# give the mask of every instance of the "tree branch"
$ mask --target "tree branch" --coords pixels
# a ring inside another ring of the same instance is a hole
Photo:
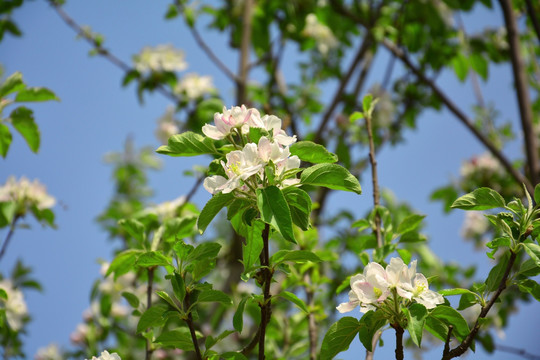
[[[308,320],[309,351],[309,360],[317,360],[318,334],[318,330],[314,314],[310,311],[307,316]],[[305,288],[306,296],[306,303],[308,308],[312,308],[314,304],[314,293],[311,282],[311,277],[310,275],[311,269],[308,269],[304,275]]]
[[[473,328],[463,341],[454,349],[443,354],[442,360],[448,360],[460,356],[469,348],[478,332],[481,326],[480,319],[485,318],[503,291],[506,289],[507,285],[506,283],[516,258],[516,253],[510,250],[510,257],[506,268],[502,278],[497,289],[493,294],[489,302],[482,308]]]
[[[504,345],[495,345],[495,350],[503,352],[509,353],[520,356],[526,359],[533,360],[540,360],[540,356],[528,353],[526,350]]]
[[[378,211],[378,207],[380,204],[380,199],[378,179],[377,170],[377,163],[375,155],[375,148],[373,138],[371,116],[372,115],[368,114],[369,109],[363,109],[365,118],[368,135],[369,145],[369,157],[371,166],[372,174],[373,196],[373,203],[375,211],[375,227],[376,225],[375,231],[377,242],[377,247],[380,248],[383,246],[383,240],[381,234],[381,219]]]
[[[263,248],[260,255],[260,259],[262,268],[260,273],[262,278],[263,296],[263,302],[260,306],[261,310],[261,318],[259,330],[259,351],[258,360],[265,360],[265,338],[267,325],[270,321],[271,313],[271,304],[270,287],[272,279],[272,273],[270,269],[269,242],[269,225],[265,223],[265,227],[262,234],[263,244]]]
[[[439,88],[432,80],[428,79],[422,71],[414,65],[405,53],[390,41],[384,39],[382,43],[391,53],[398,58],[426,85],[431,88],[434,93],[446,106],[462,123],[466,128],[470,130],[473,134],[482,144],[488,148],[490,152],[494,155],[513,178],[519,183],[524,183],[530,193],[534,193],[534,188],[526,177],[513,167],[509,160],[504,155],[490,140],[475,127],[473,123]]]
[[[536,15],[534,7],[531,0],[525,0],[528,16],[530,17],[531,21],[532,24],[538,39],[540,42],[540,23]]]
[[[149,309],[152,305],[152,293],[154,274],[155,268],[151,267],[150,266],[147,270],[148,279],[147,282],[147,309]],[[151,340],[147,338],[146,340],[145,349],[145,360],[150,360],[152,355]]]
[[[201,353],[201,352],[196,335],[193,319],[191,312],[187,313],[187,318],[184,319],[189,328],[197,359],[201,360],[203,359]],[[191,307],[190,300],[190,293],[186,292],[184,303],[185,309],[189,309],[190,305]]]
[[[395,350],[396,360],[402,360],[404,359],[403,344],[403,339],[404,329],[398,324],[396,325],[390,325],[395,329],[396,339],[396,348]]]
[[[240,53],[240,57],[237,82],[236,84],[237,88],[237,92],[236,96],[238,105],[247,103],[247,96],[246,92],[249,67],[249,59],[252,28],[252,16],[253,0],[245,0],[242,18],[242,33]]]
[[[514,78],[516,90],[517,100],[519,107],[521,121],[526,150],[527,162],[530,173],[530,179],[533,184],[537,184],[540,173],[540,167],[538,155],[538,146],[536,134],[533,128],[533,115],[524,63],[520,53],[519,34],[511,2],[510,0],[499,0],[503,12],[504,20],[506,25],[511,58],[511,62]]]
[[[18,216],[15,216],[12,221],[10,228],[0,251],[0,262],[3,257],[4,256],[11,239],[14,233],[17,221],[22,217]]]
[[[99,43],[91,36],[63,10],[60,5],[53,1],[48,1],[64,22],[78,34],[82,38],[88,42],[97,52],[99,54],[126,73],[132,70],[130,66],[117,57]],[[175,103],[178,103],[181,99],[171,91],[159,84],[156,88],[157,91]]]

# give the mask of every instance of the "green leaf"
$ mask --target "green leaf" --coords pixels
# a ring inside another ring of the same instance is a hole
[[[169,331],[165,331],[160,334],[154,342],[160,344],[164,346],[177,348],[186,351],[190,351],[194,350],[194,347],[189,329],[186,327],[182,327],[177,329]]]
[[[278,295],[281,297],[292,302],[296,305],[303,311],[307,314],[309,314],[309,310],[308,310],[307,306],[303,300],[299,298],[293,293],[287,291],[283,291]]]
[[[12,111],[10,115],[11,120],[14,127],[23,137],[26,141],[31,150],[35,153],[39,150],[40,142],[40,133],[38,128],[34,120],[33,111],[25,107],[21,106]]]
[[[444,296],[450,296],[466,294],[470,294],[475,295],[475,293],[467,289],[459,288],[454,288],[450,289],[445,289],[438,291],[438,293]]]
[[[223,194],[225,193],[218,193],[213,195],[213,196],[206,204],[199,215],[197,222],[197,225],[200,233],[202,234],[206,229],[215,216],[219,213],[222,208],[226,206],[234,200],[234,195],[231,193]]]
[[[168,306],[163,304],[158,304],[160,305],[155,305],[146,310],[141,316],[137,325],[137,333],[139,333],[146,330],[147,328],[160,326],[164,324],[166,320],[162,315],[168,310]]]
[[[361,187],[357,178],[352,175],[348,170],[337,164],[328,164],[318,164],[304,170],[301,175],[301,183],[303,184],[326,187],[331,189],[349,191],[361,194]]]
[[[510,256],[509,252],[507,252],[499,259],[499,263],[496,266],[492,268],[485,282],[488,291],[494,291],[498,288],[501,281],[504,275]]]
[[[295,143],[290,146],[290,151],[291,155],[296,155],[300,160],[316,164],[323,163],[334,163],[339,159],[336,155],[330,152],[323,146],[310,141],[300,141]]]
[[[0,228],[10,225],[15,215],[16,207],[16,203],[12,201],[8,201],[10,202],[0,202]]]
[[[279,250],[272,256],[270,262],[273,266],[283,262],[289,261],[297,263],[302,262],[318,262],[322,261],[317,255],[310,251],[306,250]]]
[[[247,360],[249,359],[242,354],[238,352],[230,351],[232,352],[226,352],[221,354],[221,358],[227,359],[227,360],[231,359],[236,360]]]
[[[128,292],[123,291],[121,295],[125,298],[130,305],[131,306],[134,308],[138,308],[138,307],[140,303],[139,299],[135,294]]]
[[[172,266],[169,259],[165,256],[159,252],[155,251],[150,251],[140,255],[137,260],[136,265],[143,267],[166,266]]]
[[[520,269],[517,275],[522,275],[528,277],[532,277],[540,274],[540,265],[539,265],[532,259],[527,259],[521,264]]]
[[[540,204],[540,183],[536,185],[534,191],[534,199],[536,203],[536,204]]]
[[[439,339],[445,343],[446,339],[449,329],[447,325],[442,321],[436,318],[429,316],[425,319],[424,329],[426,330]]]
[[[215,338],[210,335],[206,338],[205,343],[205,347],[207,351],[217,343],[227,337],[231,334],[235,332],[234,330],[224,330],[219,336]]]
[[[518,282],[519,289],[523,292],[529,293],[538,301],[540,301],[540,285],[535,281],[531,279],[526,279]]]
[[[482,187],[473,191],[473,192],[462,196],[456,200],[454,202],[451,206],[453,208],[457,208],[465,210],[486,210],[505,206],[505,202],[501,195],[496,191],[486,187]]]
[[[349,119],[350,121],[350,123],[354,123],[359,120],[364,118],[364,114],[361,112],[360,112],[357,111],[352,114],[351,115]]]
[[[4,158],[6,157],[11,143],[12,141],[12,135],[8,127],[2,123],[0,121],[0,155]]]
[[[348,349],[352,341],[360,329],[360,324],[358,320],[352,317],[343,317],[331,326],[327,332],[323,340],[320,353],[320,360],[329,360],[334,358],[339,353]]]
[[[452,62],[453,67],[457,77],[462,83],[466,78],[468,74],[469,66],[469,64],[467,59],[463,54],[459,53],[458,52],[458,55],[453,58],[451,62]]]
[[[55,100],[59,101],[60,99],[50,90],[46,88],[42,87],[31,87],[19,91],[15,98],[15,102],[37,102]]]
[[[134,269],[137,258],[141,252],[141,250],[130,250],[132,249],[119,253],[114,259],[111,263],[106,274],[107,277],[110,273],[114,273],[114,278],[115,280],[120,276],[127,273],[131,270]]]
[[[263,248],[262,233],[265,225],[261,220],[252,221],[252,225],[248,227],[247,235],[246,240],[246,244],[242,246],[243,250],[243,257],[244,273],[247,271],[256,263]]]
[[[378,101],[378,99],[373,99],[373,96],[370,94],[366,94],[362,100],[363,110],[364,115],[371,118],[374,109],[376,104]]]
[[[423,330],[428,313],[424,305],[416,303],[411,305],[408,309],[404,308],[404,310],[406,313],[408,321],[407,324],[407,329],[414,343],[420,348],[421,344]]]
[[[179,311],[180,309],[179,307],[169,295],[167,292],[163,291],[157,291],[156,294],[161,298],[167,302],[170,306]]]
[[[403,234],[410,231],[417,229],[420,224],[425,217],[425,215],[421,215],[414,214],[407,216],[399,225],[397,231],[398,233]]]
[[[25,88],[26,86],[23,81],[22,78],[22,74],[19,72],[15,72],[6,79],[0,86],[0,98],[3,98],[11,93],[19,91]]]
[[[179,273],[175,271],[172,278],[171,277],[171,282],[175,296],[181,304],[184,300],[186,293],[186,289],[185,284],[183,278]]]
[[[533,243],[523,243],[522,245],[527,253],[535,263],[538,266],[540,266],[540,246]]]
[[[396,249],[397,252],[405,264],[409,264],[411,260],[412,256],[411,252],[409,250],[405,249]]]
[[[249,130],[249,137],[250,141],[257,144],[262,136],[269,136],[269,134],[267,130],[263,128],[254,127],[250,127]]]
[[[470,64],[472,68],[483,80],[487,80],[488,76],[488,61],[481,55],[477,53],[473,53],[470,57]]]
[[[261,220],[271,225],[287,240],[291,242],[296,243],[293,232],[291,212],[283,194],[280,189],[275,186],[271,186],[257,190],[257,203],[261,216]]]
[[[221,248],[220,244],[213,242],[204,242],[199,245],[192,251],[188,254],[186,261],[190,262],[191,261],[198,261],[203,260],[212,259],[216,258]]]
[[[447,327],[452,325],[454,329],[452,334],[459,340],[461,341],[468,335],[470,331],[467,322],[459,312],[451,307],[443,305],[439,305],[430,312],[429,317],[436,319],[444,323]]]
[[[249,298],[246,297],[241,300],[233,317],[233,327],[240,333],[242,332],[243,328],[243,314],[245,307],[246,303]]]
[[[168,140],[168,145],[161,146],[155,151],[161,154],[172,156],[193,156],[207,154],[218,154],[212,139],[203,136],[189,131],[171,136]]]
[[[120,225],[126,232],[140,243],[143,243],[146,239],[146,226],[137,220],[133,219],[123,219],[118,221],[118,225]]]
[[[210,289],[204,291],[200,293],[197,299],[197,302],[219,302],[228,305],[232,304],[232,302],[229,296],[223,292],[219,290]]]
[[[193,245],[185,244],[183,240],[178,240],[173,247],[174,252],[175,252],[178,257],[178,259],[182,261],[186,261],[189,255],[194,249]]]
[[[310,197],[308,193],[301,189],[293,187],[289,187],[282,190],[291,212],[292,222],[306,232],[309,228],[309,223],[312,206],[312,202]]]
[[[8,300],[8,296],[6,291],[5,290],[0,288],[0,299],[7,300]]]
[[[362,343],[367,350],[372,351],[372,346],[373,338],[379,329],[384,326],[388,322],[384,314],[380,311],[369,311],[365,314],[364,314],[360,320],[359,338]]]

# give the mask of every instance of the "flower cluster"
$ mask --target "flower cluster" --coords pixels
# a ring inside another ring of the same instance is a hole
[[[503,168],[497,159],[490,153],[485,153],[481,155],[474,157],[470,160],[464,163],[463,164],[460,170],[461,175],[465,178],[469,177],[478,172],[489,176],[497,174],[504,174],[505,172]]]
[[[50,344],[50,345],[38,349],[34,359],[37,360],[61,360],[64,358],[63,357],[59,348],[57,344]]]
[[[442,296],[436,292],[429,290],[427,278],[422,273],[416,273],[416,260],[411,263],[410,268],[399,258],[392,258],[385,270],[380,264],[373,262],[368,264],[364,269],[363,274],[358,274],[352,277],[350,281],[351,290],[349,293],[349,301],[338,306],[337,310],[342,313],[352,311],[356,306],[360,306],[360,311],[364,313],[380,308],[388,300],[409,302],[414,301],[423,305],[428,309],[434,308],[438,304],[445,302]]]
[[[10,280],[6,279],[0,281],[0,289],[4,290],[7,296],[6,300],[0,297],[0,309],[5,311],[5,317],[10,328],[14,331],[18,331],[22,329],[25,320],[28,316],[28,310],[23,294],[19,289],[15,288]]]
[[[243,105],[239,107],[233,107],[227,110],[224,106],[223,113],[214,114],[214,125],[207,124],[203,126],[202,131],[208,137],[215,140],[228,139],[238,149],[227,153],[226,158],[227,162],[220,161],[227,177],[216,175],[206,178],[203,185],[210,193],[214,194],[218,192],[229,193],[237,189],[244,191],[256,188],[263,184],[266,178],[265,169],[268,165],[272,164],[273,173],[276,179],[276,184],[281,187],[291,186],[299,182],[290,171],[300,167],[300,159],[296,156],[291,156],[289,146],[296,141],[296,136],[288,136],[281,127],[282,123],[281,119],[273,115],[266,115],[261,117],[259,111],[253,108],[249,109]],[[259,128],[265,135],[259,138],[257,143],[249,141],[250,128]],[[242,146],[236,144],[235,138],[239,139],[239,143],[246,144]]]
[[[54,206],[56,202],[55,198],[49,195],[46,190],[45,186],[36,179],[31,183],[26,177],[21,177],[18,182],[12,175],[8,179],[5,185],[0,188],[0,202],[8,202],[12,201],[17,203],[19,212],[24,212],[26,208],[36,206],[40,211]]]
[[[167,144],[168,140],[172,135],[177,134],[180,130],[177,124],[175,117],[175,108],[172,106],[168,106],[165,113],[157,121],[158,125],[155,134],[158,140],[163,144]]]
[[[100,356],[96,358],[94,355],[91,360],[121,360],[120,356],[116,353],[113,353],[111,354],[106,350],[102,352]]]
[[[176,49],[171,45],[159,45],[153,48],[151,47],[144,47],[139,54],[133,56],[133,58],[136,70],[140,72],[161,71],[181,71],[186,69],[187,65],[183,51]]]
[[[188,100],[196,100],[204,96],[204,95],[213,93],[215,90],[211,76],[201,76],[196,73],[189,73],[182,77],[179,83],[175,86],[174,91],[175,93],[182,94],[186,96]]]
[[[303,35],[312,38],[316,41],[318,50],[322,55],[326,55],[328,51],[335,48],[339,45],[338,41],[334,35],[329,27],[321,23],[317,18],[316,14],[308,14],[306,18],[306,24],[303,30]]]

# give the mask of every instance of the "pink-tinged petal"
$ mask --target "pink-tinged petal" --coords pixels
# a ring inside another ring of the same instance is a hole
[[[270,140],[266,137],[262,137],[259,139],[258,146],[258,154],[261,159],[265,162],[269,162],[271,151],[272,153],[272,148]]]
[[[217,191],[218,193],[217,188],[218,188],[224,185],[227,181],[227,179],[222,176],[216,175],[204,179],[203,185],[206,190],[212,194],[215,194]]]
[[[282,123],[281,119],[274,115],[265,115],[262,119],[262,121],[265,125],[266,130],[268,131],[272,130],[273,131],[273,135],[277,135],[282,129],[281,128]]]
[[[208,137],[215,140],[220,140],[226,137],[225,136],[221,131],[219,131],[217,127],[212,125],[207,124],[202,127],[202,132]]]
[[[347,303],[342,303],[337,307],[336,308],[340,313],[344,313],[349,312],[355,309],[359,304],[357,301],[356,303],[350,302],[345,302]]]
[[[296,142],[297,141],[297,137],[296,135],[292,136],[288,136],[283,130],[282,133],[280,133],[274,136],[274,140],[279,144],[283,146],[289,146]]]
[[[408,274],[408,270],[406,266],[401,258],[392,258],[386,268],[386,272],[389,283],[393,286],[397,286],[399,280]]]

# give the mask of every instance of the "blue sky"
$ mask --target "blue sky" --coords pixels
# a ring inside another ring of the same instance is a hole
[[[89,46],[82,40],[75,40],[75,35],[44,1],[28,3],[13,16],[25,35],[21,38],[6,37],[1,45],[0,60],[7,75],[21,70],[28,85],[50,87],[62,100],[58,103],[31,104],[43,136],[39,155],[32,154],[21,137],[16,134],[7,159],[0,161],[0,183],[10,175],[39,178],[62,205],[55,208],[58,230],[42,229],[34,223],[31,230],[18,230],[0,268],[6,274],[18,257],[34,268],[35,275],[44,286],[44,293],[28,292],[26,296],[33,320],[30,325],[25,347],[30,357],[38,348],[53,342],[69,347],[69,335],[82,319],[82,311],[88,307],[90,286],[99,275],[98,258],[110,259],[113,246],[95,222],[96,216],[105,208],[112,193],[111,168],[102,162],[105,153],[121,150],[127,136],[132,136],[137,146],[159,146],[154,134],[156,119],[164,113],[169,101],[158,94],[146,96],[144,105],[138,104],[133,87],[121,88],[122,72],[102,58],[88,56]],[[443,215],[440,204],[429,202],[429,192],[456,176],[463,161],[484,151],[480,145],[450,113],[428,111],[418,120],[418,131],[407,131],[405,143],[394,149],[383,149],[378,159],[381,186],[392,190],[399,199],[408,201],[422,214],[427,214],[427,232],[434,250],[444,261],[456,261],[462,264],[480,264],[480,276],[488,270],[487,258],[458,237],[464,213],[454,212],[449,216]],[[198,48],[181,21],[165,22],[163,18],[168,2],[135,0],[128,2],[97,0],[90,2],[69,2],[64,9],[78,22],[106,36],[105,46],[126,62],[145,45],[170,44],[185,51],[190,71],[211,75],[225,97],[227,107],[232,105],[234,87]],[[150,174],[151,185],[155,190],[155,203],[176,198],[192,185],[193,179],[181,175],[202,159],[169,158],[162,157],[164,170]],[[521,307],[511,320],[504,339],[496,343],[527,349],[530,353],[540,353],[536,325],[540,320],[538,305]],[[484,96],[501,110],[501,119],[514,119],[517,125],[517,114],[509,68],[491,66],[489,84],[482,84]],[[469,83],[462,85],[450,74],[443,74],[436,80],[464,110],[470,113],[474,97]],[[367,174],[363,179],[364,194],[351,204],[349,194],[337,193],[331,197],[331,206],[345,203],[360,216],[371,206],[371,179]],[[204,36],[230,68],[236,69],[237,56],[227,49],[227,41],[217,34],[203,31]],[[474,16],[465,16],[466,28],[470,31],[501,23],[500,13],[482,11]],[[393,333],[387,332],[384,338],[387,346],[378,350],[379,358],[393,357]],[[370,83],[381,79],[386,62],[384,52],[370,77]],[[339,358],[354,359],[362,350],[359,341],[355,340],[350,350]],[[504,149],[513,158],[519,156],[519,143],[515,142]],[[499,353],[491,358],[480,351],[476,359],[512,359],[510,355]],[[209,199],[209,194],[201,189],[193,200],[200,205]],[[294,64],[295,49],[288,49],[288,63]],[[331,84],[323,91],[331,93]]]

